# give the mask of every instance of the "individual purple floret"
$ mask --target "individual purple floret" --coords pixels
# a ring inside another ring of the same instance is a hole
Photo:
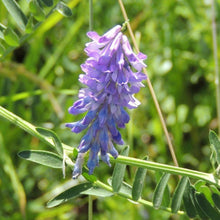
[[[75,115],[86,112],[88,113],[79,121],[65,124],[71,129],[73,133],[78,133],[87,128],[87,132],[83,137],[78,147],[79,153],[73,173],[73,178],[77,178],[81,174],[85,153],[90,150],[89,158],[87,164],[89,170],[89,174],[93,173],[94,169],[99,163],[99,152],[103,161],[111,166],[108,153],[117,159],[118,153],[113,144],[123,145],[124,142],[117,128],[124,128],[126,123],[128,123],[130,118],[124,107],[131,109],[135,108],[141,103],[132,95],[138,92],[143,85],[141,81],[146,79],[146,75],[142,73],[142,69],[147,66],[142,62],[147,56],[141,53],[135,54],[132,50],[127,37],[121,31],[121,26],[117,25],[100,37],[96,32],[88,32],[88,37],[93,40],[86,44],[85,51],[89,57],[81,67],[84,73],[79,76],[79,81],[87,87],[79,90],[78,99],[69,109],[69,113]]]

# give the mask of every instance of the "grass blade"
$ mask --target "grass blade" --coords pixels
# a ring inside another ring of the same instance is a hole
[[[19,179],[16,169],[10,156],[7,151],[7,149],[4,144],[2,135],[0,132],[0,150],[1,154],[0,161],[2,164],[3,165],[2,168],[4,171],[9,177],[11,181],[12,186],[14,191],[14,193],[17,197],[20,209],[22,214],[25,220],[26,199],[26,195],[22,184]]]

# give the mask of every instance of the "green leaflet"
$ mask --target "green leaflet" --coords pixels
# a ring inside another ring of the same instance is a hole
[[[82,194],[87,195],[91,195],[99,197],[109,197],[114,195],[114,193],[108,191],[102,188],[98,187],[93,187],[81,193]]]
[[[0,43],[0,58],[4,53],[5,49]]]
[[[50,167],[55,168],[63,168],[63,159],[58,155],[47,151],[37,150],[25,150],[27,151],[22,151],[18,153],[18,156],[24,159],[40,164]]]
[[[53,5],[53,0],[40,0],[48,7],[54,6]]]
[[[197,192],[203,193],[208,201],[209,201],[210,204],[214,205],[214,203],[212,199],[212,193],[209,187],[207,185],[206,187],[206,182],[201,180],[197,181],[194,185],[194,186]]]
[[[214,151],[216,161],[219,166],[220,164],[220,142],[218,138],[218,137],[215,132],[211,130],[209,133],[209,138],[210,144],[211,144],[213,148],[210,148],[215,151],[215,153]]]
[[[68,17],[72,16],[72,10],[63,2],[59,2],[56,6],[56,8],[55,8],[58,12],[64,16]]]
[[[38,127],[36,128],[37,132],[38,132],[42,135],[46,137],[51,137],[54,143],[54,145],[56,149],[56,150],[59,154],[59,155],[63,156],[63,151],[62,144],[60,140],[56,134],[56,133],[51,130],[44,128]]]
[[[197,191],[204,194],[206,198],[209,202],[210,204],[214,206],[214,203],[212,199],[212,195],[211,191],[208,186],[204,186],[206,185],[202,186],[201,186],[199,190]]]
[[[220,210],[220,195],[216,193],[213,193],[212,196],[212,198],[216,207]]]
[[[197,214],[198,214],[201,219],[208,219],[207,215],[206,214],[202,208],[200,206],[198,201],[196,197],[196,193],[195,189],[191,186],[192,193],[193,195],[193,199]]]
[[[168,207],[170,206],[170,202],[171,198],[170,191],[168,185],[166,185],[164,192],[162,201],[161,206]],[[161,177],[162,177],[163,173],[159,171],[156,171],[155,174],[155,178],[157,183],[159,182]]]
[[[79,196],[84,192],[91,188],[93,185],[92,183],[88,182],[87,182],[75,186],[71,188],[66,190],[57,196],[52,199],[47,203],[47,207],[50,208],[57,206],[65,202],[66,202],[71,199],[75,198]]]
[[[24,212],[26,208],[26,196],[25,191],[22,184],[17,171],[17,167],[15,166],[14,161],[11,157],[7,150],[8,150],[5,145],[3,141],[3,137],[1,131],[0,133],[0,153],[1,151],[0,164],[2,165],[1,169],[3,169],[10,179],[14,191],[13,194],[17,196],[16,197],[17,199],[21,210]]]
[[[185,210],[187,214],[190,218],[194,218],[196,215],[197,214],[196,209],[194,203],[194,189],[190,184],[189,180],[187,180],[186,187],[183,195],[183,199]]]
[[[207,183],[203,180],[199,180],[195,182],[197,183],[194,184],[194,188],[198,191],[200,188],[200,187],[205,185]]]
[[[179,182],[174,192],[171,205],[171,209],[173,213],[177,213],[177,212],[179,209],[181,204],[185,189],[187,185],[188,179],[188,177],[182,177]]]
[[[34,27],[33,20],[33,16],[32,14],[28,20],[25,31],[27,33],[31,33],[32,32]]]
[[[4,30],[7,28],[5,26],[0,23],[0,39],[4,39]]]
[[[45,15],[44,12],[40,6],[37,0],[31,0],[29,3],[29,7],[31,12],[36,20],[41,21],[43,21],[45,19]]]
[[[121,164],[117,163],[115,166],[112,177],[112,185],[114,192],[118,192],[120,188],[124,177],[126,166],[126,164]],[[128,156],[129,150],[129,146],[126,146],[122,149],[121,154],[121,155],[126,156]]]
[[[20,7],[16,2],[15,0],[2,0],[3,3],[12,17],[13,17],[15,21],[19,26],[22,30],[25,30],[25,27],[27,23],[27,19],[26,17],[20,8]]]
[[[17,34],[9,27],[4,31],[4,39],[7,44],[11,46],[15,46],[13,47],[19,46],[19,38]]]
[[[213,207],[211,205],[208,201],[203,193],[195,193],[196,201],[197,199],[198,204],[203,211],[206,215],[208,217],[212,220],[215,220],[220,219],[220,212],[219,212]]]
[[[119,189],[118,193],[125,195],[128,197],[132,198],[132,194],[131,196],[132,192],[132,187],[128,184],[126,182],[122,182],[121,185],[120,189]],[[108,181],[109,185],[113,186],[112,185],[112,178],[109,178]]]
[[[170,174],[168,173],[164,173],[156,187],[156,188],[153,195],[153,205],[155,208],[159,208],[160,207],[162,202],[165,189],[167,185],[168,179],[169,181]]]
[[[215,185],[211,185],[209,186],[212,192],[217,194],[220,195],[220,192]]]
[[[137,201],[141,196],[144,184],[145,178],[147,171],[147,169],[142,168],[138,168],[136,172],[132,188],[132,196],[133,200]],[[146,160],[149,158],[147,157],[143,158]]]

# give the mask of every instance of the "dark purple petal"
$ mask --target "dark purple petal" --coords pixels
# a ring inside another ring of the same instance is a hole
[[[86,115],[82,120],[82,124],[85,125],[91,124],[89,123],[95,118],[97,111],[98,110],[93,110],[95,111],[89,111]]]
[[[97,118],[92,124],[90,128],[92,134],[90,134],[94,137],[96,137],[97,133],[97,131],[101,128],[99,126],[99,122]]]
[[[119,85],[127,84],[128,80],[128,77],[126,76],[124,71],[120,71],[118,74],[118,76],[117,81]]]
[[[122,145],[124,144],[124,142],[121,136],[120,132],[118,132],[118,134],[114,136],[112,136],[113,141],[117,144]]]
[[[77,133],[79,133],[86,128],[87,128],[88,125],[84,125],[82,124],[82,120],[79,120],[81,121],[71,123],[67,123],[66,126],[67,127],[71,128],[72,132]]]
[[[115,82],[110,82],[106,88],[105,87],[105,92],[108,94],[114,95],[116,92],[116,86]]]
[[[68,110],[70,114],[79,114],[84,112],[88,110],[88,108],[87,104],[89,104],[91,99],[88,97],[87,98],[81,99],[80,99],[73,104],[73,106],[71,106]]]
[[[89,156],[89,159],[87,163],[87,167],[89,168],[89,174],[92,174],[95,167],[98,166],[99,162],[98,157],[98,153],[100,149],[97,143],[93,143],[93,146],[92,144]]]
[[[130,118],[127,112],[121,107],[119,110],[118,108],[118,110],[114,116],[115,116],[115,121],[117,124],[119,128],[123,128],[125,127],[125,123],[128,123],[130,119]]]
[[[110,132],[112,135],[112,136],[116,136],[118,133],[118,129],[117,131],[115,120],[114,121],[113,117],[109,117],[107,123],[108,128]]]
[[[109,137],[108,132],[106,128],[104,128],[100,130],[99,137],[101,148],[102,152],[104,152],[106,154],[108,150],[108,145]]]
[[[103,127],[108,117],[107,116],[108,114],[108,110],[106,106],[103,106],[98,115],[99,122],[99,126],[102,127]]]

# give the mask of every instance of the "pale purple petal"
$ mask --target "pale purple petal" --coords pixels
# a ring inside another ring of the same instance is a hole
[[[146,75],[142,73],[142,69],[147,66],[143,62],[147,57],[142,53],[135,54],[132,49],[126,36],[121,31],[121,26],[117,25],[101,36],[94,32],[86,33],[92,42],[86,43],[85,51],[89,58],[80,66],[84,74],[79,74],[79,81],[87,87],[79,90],[78,99],[69,109],[69,113],[76,114],[85,113],[84,117],[80,120],[76,122],[66,124],[67,127],[71,128],[72,132],[78,133],[86,129],[88,130],[83,137],[78,147],[79,153],[73,173],[73,178],[75,178],[82,172],[83,160],[84,154],[89,151],[89,158],[87,164],[89,170],[89,174],[92,174],[94,169],[99,163],[99,152],[102,160],[110,166],[109,153],[115,158],[119,155],[113,144],[113,142],[120,145],[125,144],[118,129],[119,128],[124,128],[130,119],[129,115],[124,108],[136,108],[140,103],[134,96],[144,85],[140,82],[146,79]],[[136,68],[136,72],[132,71]]]

